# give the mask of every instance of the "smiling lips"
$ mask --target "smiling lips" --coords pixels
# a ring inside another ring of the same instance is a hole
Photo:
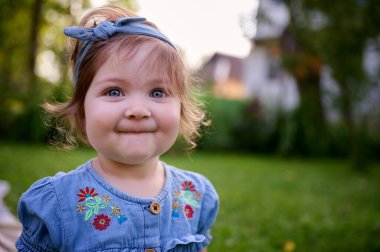
[[[116,128],[116,132],[120,133],[131,134],[139,134],[148,133],[152,133],[157,131],[157,127],[155,127],[152,125],[151,125],[132,124],[128,125],[123,125]]]
[[[143,134],[148,133],[152,133],[155,131],[128,131],[122,130],[124,131],[118,131],[118,133],[131,134]]]

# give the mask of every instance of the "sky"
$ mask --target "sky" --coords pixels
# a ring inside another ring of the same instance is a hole
[[[251,37],[255,32],[255,21],[252,22],[252,14],[256,12],[258,5],[258,0],[132,0],[137,10],[137,14],[144,17],[156,24],[163,33],[168,36],[173,43],[182,50],[191,69],[197,69],[204,61],[212,56],[216,52],[222,53],[238,57],[246,57],[251,49],[251,44],[248,38],[244,34],[241,24],[243,20],[250,20],[244,24],[250,25]],[[45,51],[39,55],[37,71],[38,75],[45,78],[54,83],[59,81],[61,74],[59,71],[58,61],[52,51]],[[112,1],[106,0],[90,0],[91,6],[95,7],[103,5]],[[50,68],[50,72],[45,70]]]
[[[247,56],[251,48],[251,45],[248,38],[244,36],[243,30],[241,26],[242,17],[246,17],[254,12],[257,8],[258,0],[155,0],[135,0],[138,14],[146,18],[156,24],[163,33],[168,36],[173,43],[183,50],[187,61],[192,68],[199,67],[204,60],[210,57],[216,52],[224,53],[232,56],[243,57]]]

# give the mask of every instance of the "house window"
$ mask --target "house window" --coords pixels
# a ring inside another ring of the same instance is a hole
[[[270,57],[269,63],[268,78],[270,79],[274,79],[279,77],[280,69],[280,63],[279,59],[271,58]]]

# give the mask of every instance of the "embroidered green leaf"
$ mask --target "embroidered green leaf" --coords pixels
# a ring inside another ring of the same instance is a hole
[[[96,203],[88,202],[90,203],[86,203],[86,206],[90,208],[94,208],[95,204]]]
[[[183,192],[181,195],[180,200],[186,203],[188,203],[192,198],[192,193],[190,192]]]
[[[108,205],[105,203],[104,203],[100,205],[100,208],[103,209],[107,207]]]
[[[94,198],[96,202],[96,203],[100,204],[102,201],[100,197],[97,196],[95,197]]]
[[[97,214],[99,211],[99,205],[95,205],[94,210],[94,214]]]
[[[85,217],[85,219],[86,221],[91,218],[91,217],[93,213],[92,209],[91,209],[87,211]]]
[[[88,197],[85,199],[86,203],[90,201],[90,203],[93,199],[93,197]]]
[[[193,199],[189,199],[188,202],[190,205],[196,208],[199,208],[200,207],[198,203],[198,202]]]
[[[193,193],[189,191],[183,191],[181,194],[180,199],[183,203],[188,204],[196,208],[199,208],[200,207],[198,203],[193,197]]]
[[[183,191],[181,194],[181,198],[189,199],[193,197],[193,196],[192,192],[188,191]]]

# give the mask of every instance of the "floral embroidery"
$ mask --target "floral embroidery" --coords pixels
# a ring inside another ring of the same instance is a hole
[[[111,221],[108,216],[103,214],[99,214],[98,216],[97,214],[94,220],[93,224],[95,228],[101,231],[107,229],[108,226],[110,226],[110,221]]]
[[[111,200],[109,196],[108,195],[104,195],[106,196],[103,196],[103,200],[106,202],[109,202]]]
[[[193,217],[194,212],[193,208],[189,205],[186,205],[184,211],[186,215],[187,218],[189,219]]]
[[[78,202],[83,202],[86,204],[81,204],[77,205],[77,211],[82,214],[84,214],[84,220],[90,222],[90,224],[93,219],[92,224],[96,229],[101,231],[107,229],[110,225],[112,218],[117,218],[119,224],[124,223],[128,218],[123,214],[121,214],[121,209],[117,206],[108,204],[112,199],[107,195],[102,196],[104,197],[99,197],[94,188],[87,187],[84,189],[79,189],[80,193],[76,194],[79,198]]]
[[[94,197],[98,195],[99,194],[94,192],[94,188],[89,189],[87,186],[84,190],[82,189],[80,189],[80,194],[77,194],[77,195],[80,199],[79,198],[78,202],[81,202],[87,199],[87,198]]]
[[[172,217],[177,217],[178,219],[179,215],[179,210],[181,207],[181,206],[180,202],[176,201],[173,200],[172,203]]]
[[[202,196],[201,193],[197,192],[194,184],[190,181],[184,181],[181,185],[181,190],[175,191],[174,194],[175,199],[172,202],[172,217],[179,217],[180,214],[179,209],[180,209],[184,212],[185,216],[189,219],[191,219],[195,213],[194,208],[200,208],[200,206],[197,200],[200,200]]]
[[[193,185],[191,181],[186,181],[182,183],[182,190],[184,191],[188,191],[195,192],[196,190],[195,191],[195,186]]]
[[[194,195],[195,200],[196,199],[200,199],[202,195],[200,194],[202,193],[196,192]]]
[[[78,205],[77,206],[77,211],[80,213],[82,213],[85,209],[84,205],[82,204]]]
[[[180,191],[175,191],[174,194],[176,197],[180,197],[181,193]]]
[[[113,214],[119,214],[120,212],[120,208],[116,206],[114,206],[111,212]]]

